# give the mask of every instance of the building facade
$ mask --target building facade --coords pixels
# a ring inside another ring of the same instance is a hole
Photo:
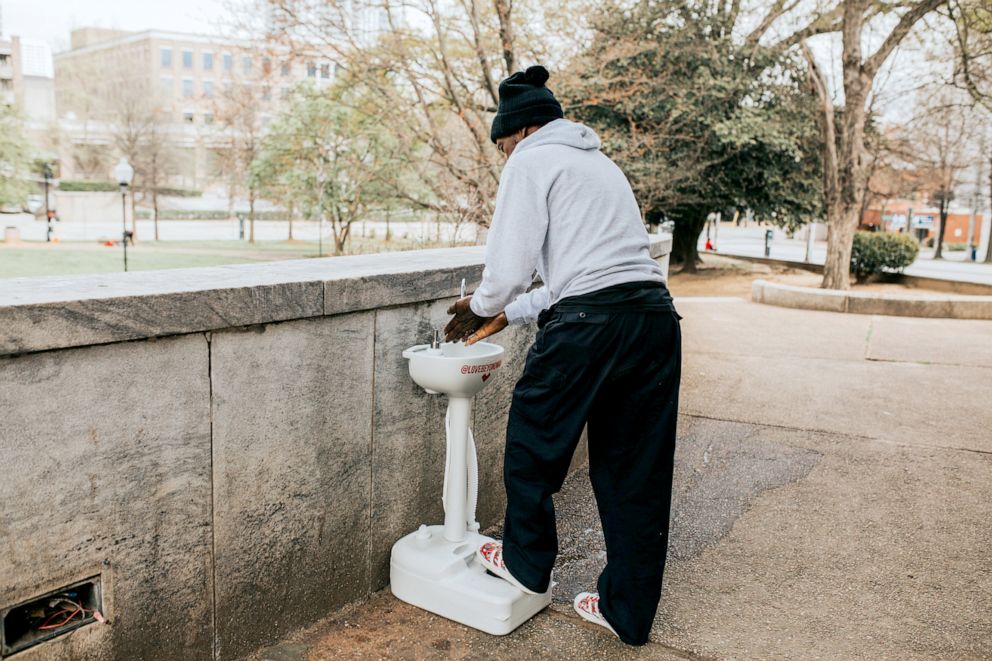
[[[126,145],[129,135],[139,130],[150,131],[149,123],[174,152],[169,185],[202,190],[220,181],[225,145],[230,143],[231,123],[224,120],[236,104],[250,105],[255,128],[261,133],[288,100],[293,88],[307,80],[322,86],[333,80],[336,68],[331,61],[294,57],[285,49],[210,36],[152,30],[130,32],[85,27],[72,32],[70,50],[55,56],[55,97],[57,110],[68,144],[63,155],[63,178],[102,179]]]
[[[46,42],[12,36],[8,39],[0,39],[0,104],[16,107],[21,116],[28,122],[30,128],[40,128],[41,125],[52,122],[56,116],[54,89],[52,51]]]
[[[923,194],[915,199],[900,199],[888,200],[883,204],[876,204],[866,210],[861,220],[861,228],[879,231],[906,232],[908,219],[910,233],[922,243],[934,238],[939,230],[940,222],[940,210]],[[970,210],[952,207],[948,210],[947,225],[944,234],[944,244],[967,244],[970,225],[972,242],[976,246],[983,243],[983,239],[988,233],[986,214],[977,213],[973,222]]]

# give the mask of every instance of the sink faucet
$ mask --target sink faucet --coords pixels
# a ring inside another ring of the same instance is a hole
[[[439,329],[433,329],[433,335],[430,347],[433,349],[439,349],[441,344],[442,339],[441,330]]]

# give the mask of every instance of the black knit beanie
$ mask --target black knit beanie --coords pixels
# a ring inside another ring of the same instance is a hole
[[[535,65],[522,72],[516,72],[500,83],[498,109],[493,121],[491,131],[491,140],[495,143],[497,139],[510,135],[525,127],[547,123],[564,117],[562,107],[545,84],[549,77],[549,73],[543,66]]]

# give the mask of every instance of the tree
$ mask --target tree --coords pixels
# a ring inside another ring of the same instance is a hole
[[[249,209],[249,243],[255,243],[255,206],[259,196],[258,179],[252,176],[252,165],[259,153],[264,132],[263,117],[259,110],[258,95],[250,82],[235,82],[224,88],[218,99],[215,112],[220,131],[218,138],[221,145],[219,149],[223,156],[220,161],[220,170],[227,183],[229,201],[232,205],[236,196],[243,192],[247,198]]]
[[[272,125],[252,166],[251,184],[256,190],[266,188],[279,190],[284,199],[292,197],[298,200],[304,214],[322,221],[328,218],[334,235],[335,254],[343,254],[353,223],[361,219],[372,204],[384,200],[388,195],[388,182],[394,180],[399,163],[396,141],[384,130],[377,116],[364,110],[361,99],[350,85],[341,84],[324,90],[308,85],[299,88],[286,109]]]
[[[688,271],[696,270],[698,237],[710,213],[730,209],[752,209],[761,219],[793,228],[811,219],[819,210],[818,135],[813,114],[808,110],[800,60],[780,49],[765,49],[733,41],[724,12],[706,10],[712,5],[691,0],[640,1],[628,9],[614,4],[603,9],[593,24],[595,37],[576,68],[579,74],[565,92],[569,113],[600,131],[606,152],[616,159],[631,180],[646,220],[668,219],[675,220],[673,258]]]
[[[828,248],[822,287],[845,290],[850,288],[850,269],[853,234],[859,223],[868,174],[865,159],[865,129],[869,117],[866,107],[876,78],[882,66],[897,47],[923,18],[944,4],[945,0],[917,0],[913,2],[876,3],[871,0],[839,0],[842,49],[841,60],[843,104],[835,104],[824,71],[804,41],[802,49],[808,65],[810,83],[817,99],[823,147],[822,162],[824,174],[824,201],[828,231]],[[886,18],[893,18],[894,24],[874,51],[866,54],[865,49],[869,29],[873,29]]]
[[[266,38],[284,44],[296,59],[314,63],[329,60],[369,91],[365,98],[393,138],[409,169],[392,194],[411,208],[454,220],[469,220],[485,228],[490,221],[502,160],[489,139],[490,120],[498,101],[498,83],[523,61],[533,62],[547,56],[545,39],[529,38],[536,26],[544,25],[538,3],[524,3],[508,0],[443,2],[439,0],[382,0],[375,2],[332,0],[315,4],[310,0],[264,0],[268,20]]]
[[[143,201],[151,200],[155,242],[159,240],[159,198],[162,188],[167,185],[170,173],[176,168],[177,157],[175,149],[169,138],[166,126],[159,113],[156,113],[155,118],[140,145],[140,149],[135,160],[135,171],[141,173],[141,192]]]
[[[952,82],[961,89],[965,90],[978,102],[984,105],[987,109],[992,110],[992,8],[986,0],[949,0],[948,5],[948,13],[954,24],[953,42],[955,53],[955,68],[953,73]]]
[[[31,191],[30,176],[31,163],[29,146],[24,134],[20,119],[13,107],[0,105],[0,207],[15,206],[20,209]]]
[[[131,188],[132,240],[137,240],[135,205],[138,197],[152,204],[155,240],[158,240],[158,192],[167,182],[168,173],[173,169],[176,157],[167,128],[169,121],[167,104],[169,99],[162,97],[158,88],[150,84],[147,77],[129,60],[119,56],[99,64],[90,60],[84,63],[69,61],[64,66],[64,76],[72,81],[62,93],[64,107],[71,109],[84,124],[84,142],[73,149],[73,165],[84,176],[103,179],[109,175],[111,150],[128,159],[135,170]],[[89,126],[92,120],[104,120],[99,125],[111,142],[111,149],[101,143],[98,136],[93,136],[95,143],[89,143]]]

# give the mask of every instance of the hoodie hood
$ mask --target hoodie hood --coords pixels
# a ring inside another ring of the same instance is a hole
[[[558,119],[547,124],[520,142],[514,150],[511,159],[519,153],[528,150],[544,145],[563,145],[583,150],[596,150],[600,148],[601,142],[597,134],[590,128],[580,123],[570,121],[566,119]]]

